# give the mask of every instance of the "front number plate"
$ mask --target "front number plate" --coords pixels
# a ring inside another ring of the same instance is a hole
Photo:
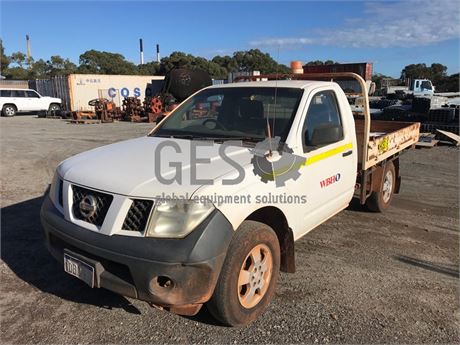
[[[94,267],[78,259],[67,254],[64,254],[64,271],[78,278],[83,281],[91,287],[94,288]]]

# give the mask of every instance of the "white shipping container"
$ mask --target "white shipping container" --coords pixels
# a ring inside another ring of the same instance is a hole
[[[113,101],[116,105],[121,107],[123,98],[128,97],[137,97],[143,101],[145,96],[146,86],[153,80],[161,81],[165,78],[162,76],[149,76],[127,75],[112,75],[90,74],[72,74],[68,76],[68,82],[71,110],[76,111],[90,111],[95,109],[87,104],[89,101],[96,98],[106,98]]]

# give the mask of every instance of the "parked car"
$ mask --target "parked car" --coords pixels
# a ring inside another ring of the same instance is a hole
[[[2,116],[12,117],[17,113],[36,112],[48,111],[51,112],[61,110],[61,99],[45,96],[41,96],[37,91],[30,89],[0,89],[0,107]]]
[[[367,104],[364,108],[364,118],[355,120],[345,93],[336,82],[304,80],[247,82],[211,86],[201,90],[184,101],[147,136],[97,148],[67,159],[59,165],[41,209],[41,218],[48,250],[63,266],[65,271],[94,287],[105,288],[179,314],[194,315],[206,302],[211,313],[223,323],[234,326],[248,324],[262,313],[274,294],[279,271],[294,273],[294,242],[325,221],[347,207],[354,196],[374,211],[385,211],[400,187],[399,153],[417,143],[420,123],[370,121],[367,92],[363,96]],[[354,75],[365,91],[367,86],[361,77]],[[326,74],[323,78],[330,80],[336,74]],[[284,144],[284,152],[275,153]]]

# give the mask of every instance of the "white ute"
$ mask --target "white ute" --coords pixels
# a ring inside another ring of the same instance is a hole
[[[316,75],[296,75],[294,79],[325,79],[329,81],[295,80],[279,80],[242,82],[205,88],[187,99],[145,137],[117,143],[79,154],[64,161],[58,167],[41,211],[41,219],[48,249],[63,265],[65,270],[93,287],[106,288],[121,294],[146,301],[153,305],[179,314],[195,315],[204,302],[215,317],[225,324],[234,326],[247,324],[261,314],[274,294],[279,271],[294,272],[294,242],[331,217],[347,207],[355,195],[373,211],[385,211],[399,187],[399,153],[418,141],[419,123],[370,121],[367,95],[363,114],[355,120],[345,93],[331,78],[355,78],[365,90],[364,80],[354,73]]]
[[[42,96],[34,90],[30,89],[0,89],[0,107],[2,116],[11,117],[17,113],[32,112],[39,112],[46,111],[53,112],[61,109],[61,99],[46,96]]]

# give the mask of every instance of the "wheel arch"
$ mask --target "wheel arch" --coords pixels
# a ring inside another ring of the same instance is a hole
[[[280,270],[284,272],[291,273],[295,273],[295,261],[294,238],[292,230],[289,226],[287,219],[283,212],[279,208],[272,206],[265,206],[251,213],[245,220],[251,220],[263,223],[271,227],[275,232],[279,241],[281,256]]]
[[[12,106],[14,107],[16,111],[18,111],[18,107],[13,103],[12,103],[8,102],[10,103],[5,103],[2,105],[2,109],[6,106]]]

